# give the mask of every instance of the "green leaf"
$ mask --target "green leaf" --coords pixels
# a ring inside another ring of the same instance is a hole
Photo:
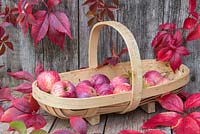
[[[21,134],[27,134],[27,130],[25,124],[23,122],[19,121],[14,121],[10,123],[10,128],[12,128],[17,131]]]
[[[38,130],[34,130],[29,134],[49,134],[44,130],[40,129]]]

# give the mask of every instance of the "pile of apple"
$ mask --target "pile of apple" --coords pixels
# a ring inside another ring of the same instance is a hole
[[[74,98],[87,98],[97,96],[103,96],[112,94],[116,94],[130,91],[132,88],[129,82],[129,79],[122,76],[117,76],[110,80],[109,79],[106,75],[102,74],[96,74],[92,76],[90,80],[85,80],[81,81],[75,86],[74,84],[67,80],[61,80],[61,79],[58,73],[54,71],[43,71],[37,78],[37,85],[41,90],[59,97]],[[168,82],[168,79],[162,76],[159,72],[155,71],[149,71],[144,74],[143,79],[144,77],[144,84],[147,86],[153,86],[161,84]]]

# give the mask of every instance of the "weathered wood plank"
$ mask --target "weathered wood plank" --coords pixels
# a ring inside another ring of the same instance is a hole
[[[129,130],[135,130],[142,131],[140,127],[141,127],[144,122],[145,121],[154,115],[160,113],[161,111],[159,107],[157,107],[157,112],[150,114],[145,113],[144,111],[139,108],[131,112],[127,113],[123,115],[113,114],[109,114],[108,117],[105,128],[104,132],[106,133],[104,134],[114,134],[119,132],[119,131],[128,129]],[[161,129],[167,133],[165,134],[171,134],[171,129],[169,128],[163,128]]]
[[[69,120],[64,120],[57,118],[57,119],[54,124],[50,132],[54,132],[56,130],[69,130],[73,131],[73,130],[70,125],[69,122]],[[101,116],[101,120],[99,124],[94,126],[92,126],[88,124],[88,134],[103,134],[103,132],[105,124],[106,116]]]

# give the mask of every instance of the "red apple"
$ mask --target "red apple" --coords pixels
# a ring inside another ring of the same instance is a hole
[[[146,72],[143,77],[144,77],[144,84],[148,86],[153,86],[158,85],[164,83],[165,83],[169,80],[165,78],[161,75],[162,74],[157,71],[153,70],[150,71]]]
[[[102,85],[95,88],[95,89],[97,93],[97,95],[106,95],[113,94],[113,87],[109,84],[106,83],[102,84]]]
[[[91,82],[94,88],[95,87],[96,87],[101,85],[105,83],[109,84],[110,82],[109,78],[106,76],[102,74],[96,74],[91,77]]]
[[[71,82],[67,81],[59,81],[55,83],[52,88],[51,93],[52,94],[59,97],[60,97],[75,98],[76,96],[75,90],[76,90],[74,86]]]
[[[91,86],[92,88],[92,85],[90,81],[88,80],[84,80],[80,82],[79,82],[77,86],[84,85]]]
[[[130,84],[126,83],[120,83],[122,84],[118,85],[114,88],[114,93],[113,91],[114,94],[126,92],[131,91],[131,89],[132,89]]]
[[[58,73],[54,71],[45,71],[41,73],[40,73],[37,78],[37,86],[42,90],[46,92],[50,92],[54,83],[58,81],[60,81],[60,77]]]
[[[76,86],[76,96],[79,98],[87,98],[92,97],[97,95],[95,89],[93,87],[86,85],[79,85],[81,86]]]
[[[128,78],[125,78],[121,76],[117,76],[113,78],[110,83],[111,86],[115,87],[121,84],[122,83],[129,83],[129,82]]]

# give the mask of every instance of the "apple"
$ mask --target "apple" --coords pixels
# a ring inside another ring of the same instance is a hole
[[[45,71],[39,74],[37,78],[37,86],[42,90],[49,93],[51,90],[54,83],[60,81],[60,77],[58,73],[54,71],[50,71],[52,70],[48,71]]]
[[[87,98],[92,97],[97,95],[95,90],[92,86],[84,85],[78,85],[80,86],[76,86],[76,96],[79,98]]]
[[[90,81],[88,80],[84,80],[80,82],[79,82],[77,86],[84,85],[91,86],[92,88],[92,85]]]
[[[169,80],[161,75],[162,74],[157,71],[153,70],[152,70],[147,72],[143,75],[144,79],[144,84],[148,86],[153,86],[165,83],[169,81]]]
[[[97,95],[106,95],[113,94],[113,86],[112,86],[109,84],[105,83],[101,85],[95,88],[95,89],[97,93]]]
[[[105,75],[103,74],[96,74],[92,76],[90,82],[91,80],[91,82],[94,88],[95,87],[99,86],[105,83],[109,84],[110,82],[109,78]]]
[[[114,93],[115,94],[126,92],[131,91],[131,89],[132,89],[130,84],[126,83],[122,83],[118,85],[114,88],[113,94]]]
[[[110,83],[111,86],[115,87],[121,84],[122,83],[129,83],[129,82],[128,78],[125,78],[121,76],[117,76],[113,78]]]
[[[76,91],[76,89],[74,85],[70,82],[65,80],[66,81],[62,80],[64,81],[59,81],[55,83],[54,84],[52,88],[51,93],[52,94],[59,97],[74,98],[76,97],[75,89]]]

